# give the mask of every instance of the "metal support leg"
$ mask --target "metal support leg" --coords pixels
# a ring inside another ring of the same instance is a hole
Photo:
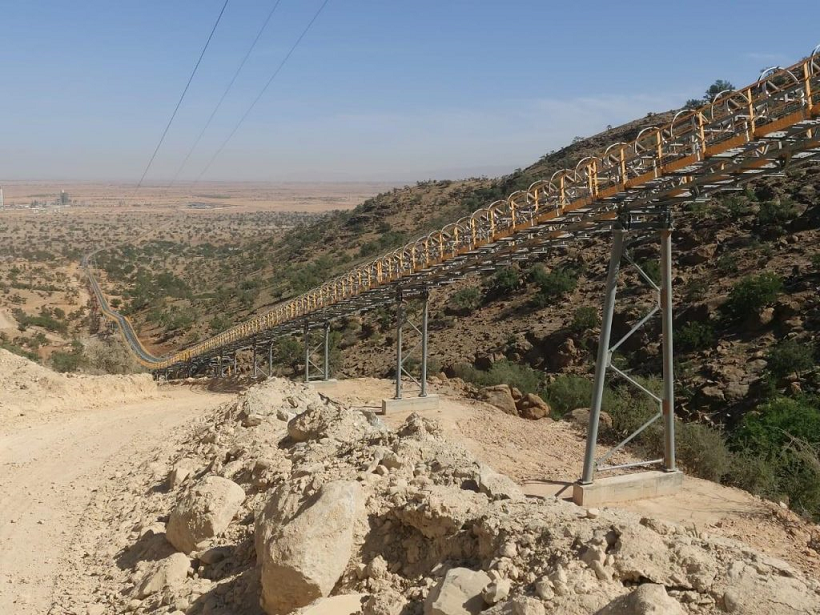
[[[606,287],[601,330],[593,388],[593,395],[591,403],[583,472],[581,483],[588,484],[592,482],[595,466],[595,454],[597,442],[598,429],[607,370],[610,359],[610,343],[611,331],[617,288],[618,277],[623,249],[624,230],[616,228],[613,232],[613,240]]]
[[[664,427],[664,467],[666,471],[671,472],[676,470],[675,446],[674,401],[674,369],[673,346],[673,305],[672,284],[671,227],[661,230],[661,288],[660,297],[662,326],[663,384],[663,395],[662,408]]]
[[[429,298],[429,294],[426,290],[423,296],[422,320],[421,367],[420,397],[427,397],[427,372],[428,350],[428,331],[429,309],[428,302]]]
[[[324,353],[323,376],[323,380],[327,382],[330,378],[330,360],[329,349],[330,327],[330,323],[325,323],[324,332]]]
[[[304,337],[305,359],[305,382],[310,382],[310,332],[309,323],[306,322],[304,326]]]
[[[257,378],[258,373],[257,362],[257,350],[256,341],[254,338],[253,343],[252,351],[253,369],[253,379]]]
[[[402,346],[402,332],[404,315],[403,304],[403,298],[400,290],[397,294],[396,304],[397,344],[396,369],[396,384],[395,399],[402,399],[402,373],[403,369]]]
[[[218,372],[217,377],[222,379],[223,375],[222,354],[221,355],[221,351],[218,357]]]
[[[268,366],[269,368],[268,373],[270,377],[272,377],[273,359],[273,342],[271,342],[269,346],[268,353]]]
[[[237,354],[235,353],[233,357],[233,372],[232,374],[234,377],[237,376],[237,366],[238,368],[237,361]]]

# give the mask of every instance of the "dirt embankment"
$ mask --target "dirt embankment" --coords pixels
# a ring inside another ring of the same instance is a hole
[[[420,414],[389,421],[323,397],[303,385],[275,379],[255,387],[203,418],[199,426],[161,444],[154,454],[97,492],[78,535],[87,557],[73,560],[60,577],[62,603],[53,605],[53,614],[125,612],[197,615],[234,613],[367,615],[566,614],[664,613],[674,615],[731,612],[751,615],[812,613],[820,611],[820,584],[790,564],[735,541],[665,520],[662,514],[638,514],[618,509],[584,509],[554,497],[527,497],[521,487],[455,441],[459,421],[447,428]],[[476,407],[473,420],[488,409]]]
[[[157,387],[149,374],[122,376],[92,376],[59,374],[0,348],[0,429],[7,429],[15,425],[29,422],[36,416],[39,421],[52,414],[104,407],[114,408],[121,404],[158,396]]]

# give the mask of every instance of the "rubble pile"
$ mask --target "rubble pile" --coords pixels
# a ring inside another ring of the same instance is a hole
[[[615,510],[585,509],[560,500],[525,498],[513,480],[476,461],[467,451],[443,438],[437,423],[412,414],[398,430],[390,430],[374,415],[345,408],[303,385],[275,379],[253,388],[202,421],[170,460],[153,460],[123,479],[130,493],[112,490],[97,497],[122,499],[121,511],[105,522],[119,530],[115,536],[101,536],[93,568],[101,579],[97,591],[65,609],[67,613],[122,612],[186,615],[269,614],[458,615],[631,614],[799,614],[820,612],[820,582],[804,578],[787,564],[729,540],[705,536],[676,525]]]

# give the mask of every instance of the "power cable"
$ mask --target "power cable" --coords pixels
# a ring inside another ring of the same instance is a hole
[[[170,118],[154,151],[141,177],[135,190],[135,195],[141,186],[163,142],[174,119],[188,90],[217,27],[223,15],[229,0],[225,0],[221,10],[196,63],[193,70]]]
[[[169,189],[176,181],[202,138],[209,127],[211,123],[231,89],[268,24],[279,5],[282,0],[276,0],[274,5],[245,55],[235,72],[229,83],[207,121],[168,186]]]
[[[313,17],[281,62],[270,78],[240,119],[226,139],[222,143],[203,170],[197,177],[194,183],[196,184],[208,170],[227,144],[235,134],[274,80],[312,26],[327,5],[330,0],[325,0]]]

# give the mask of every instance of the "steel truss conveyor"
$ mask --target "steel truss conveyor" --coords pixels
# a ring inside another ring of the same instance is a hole
[[[105,315],[118,323],[139,363],[154,371],[175,370],[182,373],[244,348],[259,348],[282,335],[303,331],[307,323],[316,325],[396,301],[397,297],[420,295],[467,274],[483,272],[513,260],[525,260],[548,249],[633,224],[668,217],[669,209],[761,176],[782,172],[785,167],[820,157],[820,47],[811,56],[786,69],[778,68],[765,71],[755,83],[740,90],[723,92],[701,108],[679,111],[667,125],[643,129],[632,143],[614,143],[598,155],[582,159],[573,169],[564,169],[476,212],[369,262],[362,264],[318,287],[208,339],[162,357],[152,356],[141,344],[129,322],[106,303],[88,264],[84,263]]]

